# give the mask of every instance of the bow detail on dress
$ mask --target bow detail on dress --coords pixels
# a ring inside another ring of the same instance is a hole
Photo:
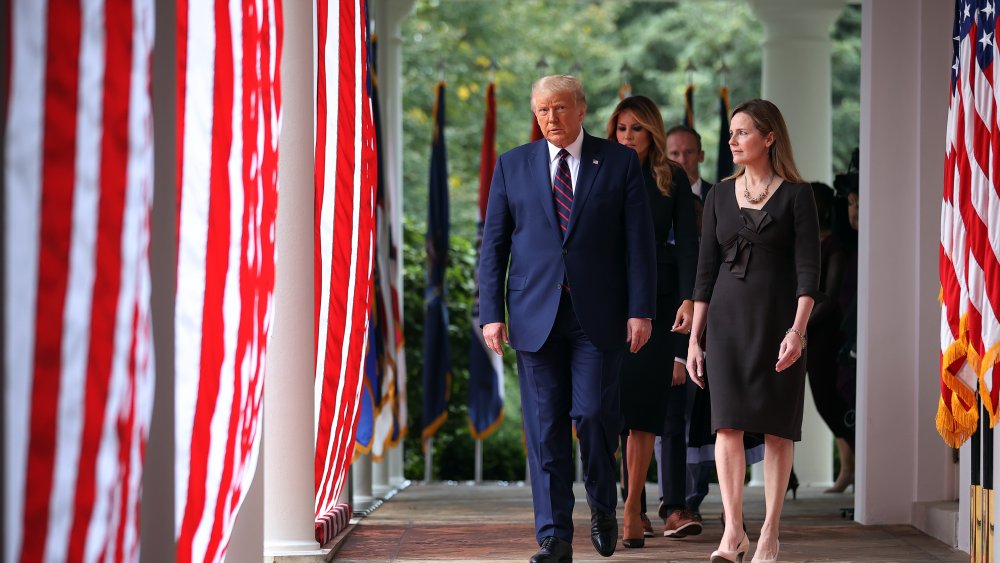
[[[765,211],[752,208],[742,208],[740,213],[744,224],[733,236],[722,244],[723,262],[729,264],[730,273],[738,279],[744,279],[749,261],[753,244],[760,242],[759,233],[772,222],[771,216]]]

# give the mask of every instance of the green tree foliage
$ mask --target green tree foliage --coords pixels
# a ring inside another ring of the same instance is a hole
[[[448,420],[435,437],[434,478],[459,480],[473,477],[473,445],[467,427],[468,342],[473,278],[479,167],[486,92],[492,59],[496,62],[498,154],[529,141],[533,118],[530,109],[530,85],[542,74],[571,73],[583,79],[588,95],[588,114],[584,125],[591,134],[605,136],[607,119],[616,103],[624,78],[622,68],[627,62],[632,93],[647,95],[659,104],[668,127],[683,120],[685,87],[694,84],[695,125],[702,135],[706,158],[701,172],[713,181],[720,133],[718,87],[724,82],[729,88],[732,105],[760,95],[762,27],[746,3],[725,0],[683,0],[672,2],[569,0],[417,0],[413,13],[403,25],[403,154],[405,266],[404,292],[410,432],[406,447],[406,476],[423,478],[423,458],[420,446],[424,246],[428,178],[435,84],[442,79],[446,82],[446,130],[452,227],[451,262],[447,278],[453,377]],[[832,30],[833,173],[843,171],[859,138],[860,6],[849,6]],[[509,480],[523,478],[524,466],[519,395],[512,354],[507,354],[505,419],[500,429],[484,443],[484,478]]]
[[[846,7],[844,12],[832,31],[833,44],[831,57],[833,120],[832,130],[833,136],[833,170],[835,174],[846,171],[850,160],[852,150],[859,146],[860,130],[860,84],[861,22],[862,14],[860,5],[851,5]]]

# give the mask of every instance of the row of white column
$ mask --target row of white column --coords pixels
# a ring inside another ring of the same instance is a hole
[[[936,0],[864,0],[864,51],[862,89],[862,225],[859,290],[858,457],[857,519],[865,523],[907,523],[913,500],[947,498],[955,480],[932,424],[936,387],[919,384],[921,373],[934,371],[936,224],[940,201],[941,159],[947,71],[931,76],[924,69],[947,67],[950,7]],[[263,552],[275,554],[318,549],[313,536],[313,415],[313,406],[312,292],[302,289],[312,278],[312,224],[299,219],[312,216],[313,72],[315,46],[311,33],[285,33],[282,85],[285,108],[280,150],[279,267],[275,293],[276,317],[270,351],[264,417],[264,439],[258,473],[234,532],[230,560],[255,560]],[[831,175],[830,29],[846,0],[749,0],[766,28],[762,96],[776,102],[786,118],[802,175],[829,183]],[[173,528],[172,487],[161,486],[172,481],[172,415],[162,405],[172,403],[172,366],[167,353],[158,355],[157,404],[147,460],[147,476],[159,484],[144,491],[143,553],[169,556]],[[389,139],[401,137],[402,96],[400,24],[412,8],[413,0],[371,0],[380,42],[379,63],[384,127]],[[808,399],[802,439],[796,450],[796,471],[805,483],[825,484],[831,480],[832,439]],[[353,502],[359,506],[402,484],[402,447],[391,450],[385,462],[377,465],[362,457],[353,467]],[[169,166],[158,165],[153,250],[157,256],[172,256],[170,227],[175,179]],[[166,71],[155,76],[157,130],[158,162],[171,162],[170,141],[160,137],[173,126],[172,83],[160,80]],[[153,304],[158,350],[172,350],[172,299],[161,299]],[[312,2],[285,2],[285,30],[313,30]],[[401,202],[401,145],[388,142],[385,155],[390,191]],[[154,265],[154,294],[172,296],[171,260]],[[171,41],[172,29],[163,29],[153,61],[159,70],[176,68],[162,43]],[[173,22],[173,0],[158,3],[157,22]],[[393,224],[398,238],[402,213],[396,204]],[[873,89],[873,79],[904,87]],[[875,34],[875,29],[897,29],[902,34]],[[878,216],[893,217],[892,221],[874,221]]]
[[[283,3],[285,29],[282,65],[283,116],[279,144],[279,198],[276,240],[279,267],[276,272],[272,334],[268,352],[263,407],[263,434],[255,477],[238,515],[226,559],[236,561],[278,560],[288,556],[324,555],[314,536],[314,449],[315,439],[314,384],[313,221],[314,191],[314,75],[315,55],[313,2],[289,1]],[[175,560],[174,402],[173,331],[176,201],[176,97],[175,0],[157,2],[157,43],[153,59],[154,114],[157,151],[151,249],[153,289],[153,315],[157,377],[153,418],[146,457],[142,506],[142,557],[149,560]],[[376,463],[364,455],[351,466],[352,476],[340,500],[362,510],[404,484],[402,443],[386,452],[384,461]],[[382,59],[387,76],[383,81],[388,116],[383,122],[390,139],[401,139],[400,43],[398,25],[414,1],[374,0],[375,9],[384,14],[401,13],[401,17],[381,19],[386,28]],[[386,168],[396,201],[400,203],[401,147],[390,141]],[[397,204],[394,237],[400,242],[401,215]]]
[[[283,120],[279,151],[280,202],[277,221],[277,249],[281,267],[276,270],[275,316],[267,370],[264,410],[263,481],[264,557],[276,557],[313,552],[319,548],[314,537],[314,452],[315,436],[313,291],[307,289],[313,278],[313,223],[302,219],[314,216],[314,87],[315,45],[312,33],[290,31],[315,29],[312,2],[284,2],[285,40],[282,65]],[[353,506],[356,511],[365,510],[404,483],[402,443],[388,450],[380,463],[373,463],[370,455],[361,456],[351,465],[349,481],[340,500]],[[388,139],[401,139],[400,44],[398,24],[401,19],[381,18],[388,27],[380,44],[381,91],[388,93],[380,99],[386,115],[383,123]],[[398,143],[388,142],[385,168],[391,199],[400,203],[401,151]],[[398,244],[401,240],[399,205],[395,205],[394,236]],[[390,13],[376,1],[371,8],[378,13]],[[401,288],[401,267],[397,285]]]

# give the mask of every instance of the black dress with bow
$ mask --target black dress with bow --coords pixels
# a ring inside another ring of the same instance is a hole
[[[816,297],[820,272],[820,242],[816,207],[810,184],[781,183],[760,209],[741,207],[736,195],[734,180],[728,180],[710,191],[705,203],[698,269],[693,299],[709,303],[705,345],[707,375],[711,388],[712,429],[730,428],[800,441],[806,370],[805,355],[781,373],[775,371],[780,345],[795,318],[798,296],[805,295]]]

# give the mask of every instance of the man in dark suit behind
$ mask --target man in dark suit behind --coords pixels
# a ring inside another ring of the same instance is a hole
[[[557,75],[540,78],[532,87],[531,106],[545,139],[515,148],[499,157],[493,176],[485,222],[480,267],[480,317],[486,344],[499,355],[505,342],[516,350],[539,551],[530,562],[572,561],[574,465],[572,459],[571,422],[575,423],[581,451],[587,497],[592,513],[591,539],[602,556],[611,556],[617,544],[615,451],[621,424],[619,397],[619,368],[626,346],[634,354],[648,341],[655,309],[656,274],[654,233],[637,154],[630,148],[586,134],[582,128],[587,103],[581,82],[571,76]]]

